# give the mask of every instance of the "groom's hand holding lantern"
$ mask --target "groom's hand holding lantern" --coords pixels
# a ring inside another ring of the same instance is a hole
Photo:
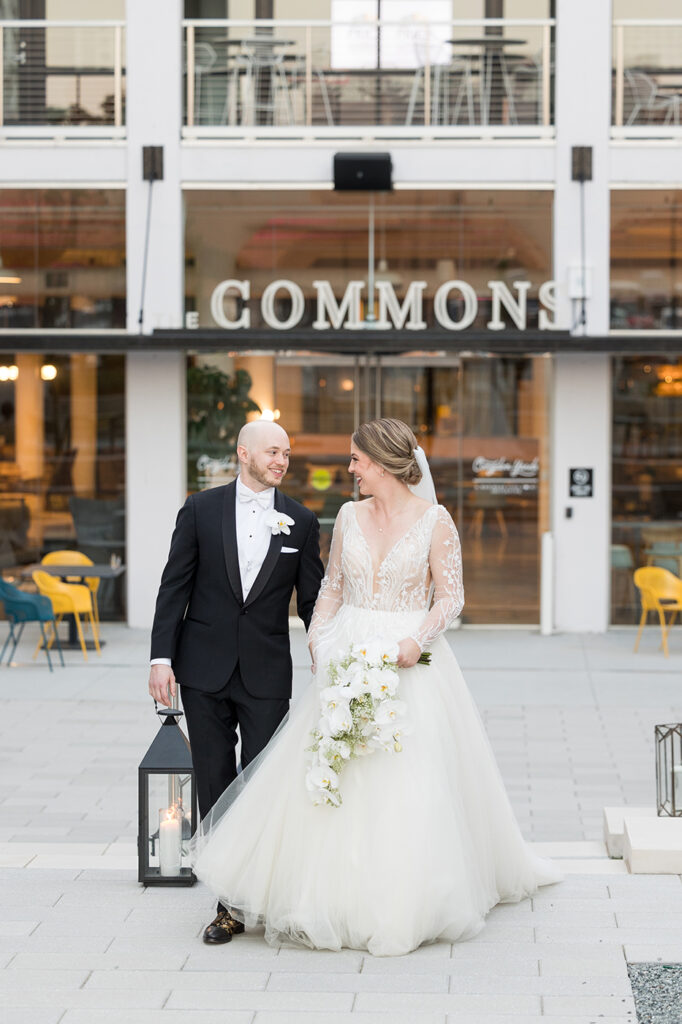
[[[151,666],[149,681],[149,693],[156,701],[167,707],[174,706],[177,689],[175,677],[172,669],[170,665],[160,664],[155,664]]]

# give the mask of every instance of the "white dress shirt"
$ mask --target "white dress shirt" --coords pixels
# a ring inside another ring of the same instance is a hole
[[[255,492],[245,485],[239,476],[236,481],[235,498],[235,514],[238,558],[243,599],[246,599],[261,568],[269,547],[272,535],[272,531],[265,521],[268,512],[274,508],[274,488],[268,488],[259,492]],[[171,658],[154,658],[150,664],[171,665]]]
[[[274,488],[268,488],[259,492],[254,492],[242,482],[239,476],[236,483],[236,525],[237,547],[243,599],[246,599],[259,572],[268,550],[272,535],[272,529],[266,524],[267,513],[274,508]]]

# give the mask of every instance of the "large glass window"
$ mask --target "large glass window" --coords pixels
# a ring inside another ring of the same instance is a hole
[[[61,354],[16,352],[0,354],[0,567],[4,576],[22,584],[30,582],[30,566],[54,550],[78,550],[98,564],[125,558],[125,463],[124,362],[123,356],[86,353]],[[123,580],[102,580],[98,593],[99,612],[103,618],[124,618]]]
[[[613,387],[613,502],[612,567],[612,622],[617,623],[635,623],[639,617],[639,606],[632,578],[633,570],[643,565],[659,565],[682,576],[682,359],[620,357],[614,360]]]
[[[682,330],[682,190],[666,189],[662,190],[613,190],[611,197],[611,274],[610,283],[612,328]]]
[[[70,189],[1,189],[0,194],[0,329],[37,328],[91,329],[126,328],[125,254],[125,191],[117,189],[78,190]]]
[[[291,465],[284,485],[286,492],[315,511],[320,521],[322,556],[326,559],[336,514],[343,502],[356,497],[348,470],[350,436],[359,422],[378,416],[400,417],[414,428],[429,458],[439,499],[449,509],[459,528],[462,540],[467,601],[463,621],[478,623],[537,623],[539,616],[538,586],[540,537],[549,524],[547,399],[550,362],[546,357],[485,359],[446,354],[391,357],[349,357],[293,352],[259,355],[232,352],[190,358],[188,370],[188,428],[190,488],[194,490],[224,484],[236,476],[236,434],[249,417],[276,418],[288,432],[292,443]]]
[[[327,280],[339,301],[350,279],[367,280],[369,206],[367,197],[347,192],[311,191],[197,191],[186,191],[186,310],[197,312],[199,326],[216,327],[210,300],[217,285],[225,279],[249,280],[250,298],[246,303],[232,292],[225,300],[226,315],[234,320],[248,305],[251,327],[263,327],[262,301],[265,288],[277,278],[291,279],[302,289],[305,307],[299,326],[308,329],[317,316],[316,280]],[[402,302],[412,281],[426,281],[423,300],[424,320],[434,327],[434,298],[439,286],[450,280],[463,279],[475,292],[475,314],[469,326],[485,328],[492,314],[490,279],[502,281],[516,297],[516,282],[528,281],[527,327],[538,327],[539,286],[551,278],[551,193],[542,191],[404,190],[376,194],[376,280],[389,282]],[[463,298],[455,291],[448,301],[448,315],[460,321],[465,313]],[[291,303],[281,291],[274,299],[278,317],[285,318]],[[516,328],[511,317],[504,309],[501,316],[508,331]],[[294,329],[286,334],[293,340],[297,336]]]

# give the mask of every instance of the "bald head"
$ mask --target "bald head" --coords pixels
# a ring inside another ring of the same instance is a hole
[[[289,463],[290,445],[287,433],[275,422],[264,420],[255,420],[245,424],[241,429],[238,438],[237,454],[240,466],[240,475],[244,484],[256,492],[280,484],[288,468]]]
[[[240,430],[237,443],[238,447],[244,447],[248,451],[263,450],[272,444],[289,449],[289,441],[288,436],[281,426],[271,421],[259,419],[245,423]]]

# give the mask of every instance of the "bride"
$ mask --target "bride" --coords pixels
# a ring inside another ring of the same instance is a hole
[[[471,939],[483,926],[486,913],[500,901],[517,901],[561,877],[552,864],[535,857],[521,836],[478,714],[444,632],[464,607],[461,555],[457,530],[446,508],[437,504],[426,459],[409,427],[397,419],[380,419],[361,425],[352,437],[349,469],[366,501],[345,503],[335,523],[328,566],[309,631],[314,680],[266,749],[222,796],[195,836],[195,872],[245,925],[264,924],[267,942],[291,940],[319,949],[362,948],[375,955],[404,955],[426,941]],[[320,718],[320,690],[327,685],[327,665],[354,644],[380,636],[399,643],[400,699],[407,704],[411,730],[397,756],[379,751],[348,763],[340,778],[341,807],[314,805],[304,785],[312,733]],[[431,651],[430,666],[417,664],[423,649]]]

